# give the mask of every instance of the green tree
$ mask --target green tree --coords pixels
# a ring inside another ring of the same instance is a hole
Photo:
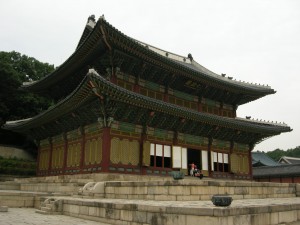
[[[14,51],[12,52],[0,52],[0,120],[3,123],[8,120],[15,120],[22,119],[34,116],[46,109],[51,105],[51,100],[26,91],[19,88],[23,82],[37,80],[43,77],[49,73],[54,70],[54,66],[47,63],[42,63],[35,59],[19,53]]]
[[[50,65],[49,63],[43,63],[35,59],[36,58],[26,56],[14,51],[10,52],[0,52],[0,62],[11,65],[13,69],[17,72],[18,77],[21,82],[24,82],[34,80],[38,80],[45,76],[54,70],[54,65]]]
[[[11,66],[0,61],[0,120],[2,120],[2,122],[6,121],[9,117],[14,104],[15,104],[15,100],[17,97],[17,93],[16,93],[21,83],[18,78],[18,76],[16,72],[11,68]]]
[[[280,158],[285,155],[285,151],[280,149],[276,149],[273,151],[267,152],[266,154],[270,157],[276,161],[279,161]]]
[[[300,146],[299,146],[295,147],[296,148],[286,150],[276,149],[273,151],[267,152],[266,154],[276,161],[278,161],[281,157],[286,156],[300,158]]]
[[[43,63],[31,57],[26,56],[14,51],[12,52],[0,52],[0,128],[6,121],[13,120],[17,120],[32,117],[47,109],[52,104],[52,100],[29,92],[20,88],[23,82],[38,80],[50,73],[54,70],[54,66],[47,63]],[[32,148],[32,143],[28,143],[28,139],[24,136],[20,138],[20,134],[15,134],[6,130],[0,129],[0,143],[5,144],[9,144],[31,146]]]

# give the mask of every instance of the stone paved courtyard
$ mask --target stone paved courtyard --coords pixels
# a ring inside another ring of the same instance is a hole
[[[36,209],[32,208],[10,208],[9,207],[8,212],[0,212],[0,225],[61,225],[59,224],[68,225],[109,225],[106,223],[104,223],[87,220],[82,219],[63,215],[44,215],[36,213],[35,212]]]

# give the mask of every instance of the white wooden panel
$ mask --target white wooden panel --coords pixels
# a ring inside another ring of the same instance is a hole
[[[224,163],[228,164],[229,160],[229,158],[228,154],[224,154]]]
[[[173,162],[173,168],[181,168],[182,161],[181,158],[181,147],[179,146],[173,146],[172,150],[172,154],[173,158],[172,156]]]
[[[223,155],[222,157],[223,154],[222,153],[218,153],[218,161],[219,163],[223,163]]]
[[[156,144],[156,156],[164,156],[162,154],[163,146],[159,144]]]
[[[214,157],[215,157],[218,155],[213,152],[211,152],[211,170],[214,171]]]
[[[215,152],[213,152],[213,162],[218,162],[218,154]]]
[[[150,150],[150,155],[154,156],[155,154],[154,148],[155,150],[155,144],[151,143]]]
[[[164,148],[164,157],[171,157],[171,147],[167,145],[165,145]]]
[[[182,157],[182,163],[181,168],[184,169],[188,169],[188,165],[186,164],[188,164],[187,159],[187,148],[182,148],[181,151],[182,155],[181,153]]]
[[[202,162],[202,170],[208,170],[208,152],[206,151],[201,151],[202,156],[201,154]]]

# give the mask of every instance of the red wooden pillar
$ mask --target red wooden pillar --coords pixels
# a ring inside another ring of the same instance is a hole
[[[235,105],[233,107],[233,116],[235,119],[236,116],[236,112],[238,107],[239,106]]]
[[[169,95],[167,90],[164,94],[163,99],[164,102],[169,102]]]
[[[198,97],[198,111],[201,112],[203,111],[202,106],[202,97]]]
[[[134,92],[139,93],[140,93],[140,87],[138,83],[136,82],[134,85],[134,90],[133,88]]]
[[[179,146],[178,135],[178,131],[175,131],[173,137],[173,146]],[[184,175],[189,175],[189,165],[187,165],[188,167],[187,172],[188,170],[187,174]],[[182,151],[181,149],[181,153],[182,155]],[[171,166],[172,170],[173,170],[173,169]],[[171,150],[172,152],[172,147]]]
[[[49,164],[47,174],[49,175],[51,173],[52,167],[52,159],[53,147],[52,138],[49,138],[49,144],[50,148],[49,152],[50,150],[49,155]]]
[[[80,171],[82,171],[84,166],[84,162],[85,150],[85,136],[84,127],[80,127],[79,130],[80,128],[81,138],[81,147],[80,162],[79,167]]]
[[[211,148],[213,139],[211,138],[209,138],[208,145],[208,167],[209,177],[213,176],[212,175],[211,160]]]
[[[223,116],[223,110],[224,104],[222,101],[220,104],[219,112],[219,116]]]
[[[39,167],[40,163],[40,153],[41,149],[40,145],[40,141],[38,141],[38,149],[37,162],[36,171],[36,175],[39,176],[39,171],[40,171]]]
[[[230,174],[232,174],[231,167],[231,156],[233,153],[234,146],[234,142],[232,140],[230,143],[230,147],[228,159],[228,170]]]
[[[248,157],[249,171],[250,179],[252,180],[253,179],[252,164],[252,157],[251,152],[254,148],[254,146],[250,146],[249,149],[248,153]]]
[[[64,142],[64,154],[63,169],[63,174],[64,174],[66,173],[67,165],[68,149],[68,143],[67,134],[65,133],[63,134]]]
[[[110,80],[110,82],[117,85],[117,79],[114,75]]]
[[[144,150],[143,152],[144,144],[145,140],[146,142],[147,136],[145,133],[145,131],[143,131],[143,133],[141,135],[140,150],[140,157],[139,161],[141,172],[139,172],[143,175],[146,175],[146,168],[143,164],[143,158]]]
[[[110,130],[112,129],[109,127],[104,127],[102,131],[102,161],[101,165],[102,169],[102,172],[109,172],[110,159],[110,155],[111,139]]]

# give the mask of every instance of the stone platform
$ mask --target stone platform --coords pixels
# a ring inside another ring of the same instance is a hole
[[[236,181],[190,178],[176,181],[171,178],[126,176],[95,175],[81,176],[75,176],[49,177],[14,180],[19,184],[20,190],[3,190],[4,184],[0,185],[0,205],[11,207],[27,207],[36,208],[38,212],[45,214],[61,214],[110,224],[127,225],[185,225],[194,224],[217,225],[246,224],[256,225],[295,224],[300,223],[300,198],[297,197],[300,189],[298,184],[263,183],[246,181]],[[234,199],[229,207],[215,207],[210,199],[214,194],[229,195]],[[10,187],[19,187],[10,183]]]
[[[236,200],[232,202],[231,206],[227,207],[217,207],[213,205],[211,201],[172,201],[134,200],[112,199],[103,199],[99,200],[93,199],[87,199],[65,198],[63,201],[63,214],[112,224],[120,224],[125,225],[129,224],[158,225],[187,225],[194,224],[217,225],[219,224],[224,225],[242,225],[251,224],[255,225],[280,224],[287,224],[300,220],[300,198],[261,199]]]
[[[234,200],[241,199],[283,198],[294,197],[296,196],[296,188],[295,184],[267,183],[260,182],[238,181],[203,180],[201,180],[197,179],[187,179],[176,181],[159,181],[137,182],[105,182],[103,189],[103,197],[106,198],[127,199],[131,199],[169,201],[193,201],[210,200],[213,195],[230,195]],[[91,194],[91,192],[86,192],[87,194]],[[98,193],[101,193],[100,189]]]

